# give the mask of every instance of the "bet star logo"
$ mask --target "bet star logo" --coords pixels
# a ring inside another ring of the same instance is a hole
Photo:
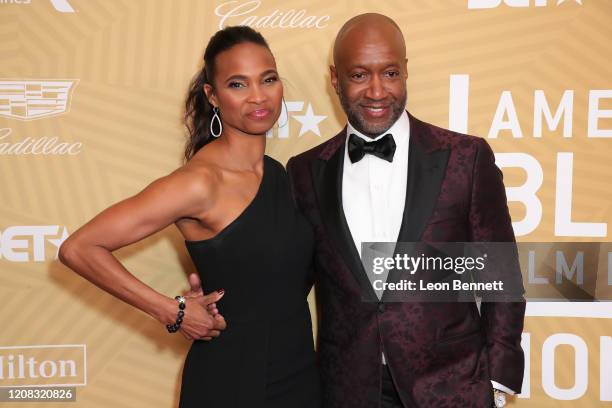
[[[300,122],[301,126],[300,131],[298,137],[300,137],[306,133],[306,132],[311,131],[320,137],[321,136],[318,124],[326,118],[326,116],[320,115],[315,115],[313,112],[312,106],[309,102],[305,115],[294,115],[293,118]]]
[[[267,133],[267,137],[270,138],[274,137],[274,132],[279,139],[285,139],[289,138],[291,131],[291,124],[296,124],[290,119],[292,118],[299,122],[301,126],[297,137],[301,137],[309,132],[313,132],[316,136],[321,137],[320,127],[320,123],[328,117],[324,115],[315,115],[312,104],[308,103],[305,114],[296,114],[304,112],[305,101],[286,101],[282,107],[282,111],[278,120],[278,126],[276,126]]]
[[[57,259],[59,248],[69,235],[67,228],[59,225],[44,225],[40,226],[9,226],[0,232],[0,258],[10,262],[43,262],[48,260],[47,253],[47,243],[51,244],[55,247],[54,254],[54,259]]]

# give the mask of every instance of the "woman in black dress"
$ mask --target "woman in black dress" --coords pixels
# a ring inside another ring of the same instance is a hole
[[[310,315],[306,298],[312,284],[313,232],[305,219],[295,208],[289,190],[287,175],[281,164],[264,154],[266,134],[280,116],[283,90],[272,53],[261,35],[248,27],[228,27],[212,36],[204,55],[204,66],[192,83],[186,105],[186,120],[190,135],[186,151],[186,164],[169,175],[154,182],[138,194],[105,210],[73,234],[60,248],[60,259],[78,273],[112,294],[155,317],[172,332],[179,331],[193,342],[185,361],[179,407],[219,407],[314,408],[319,406],[319,382],[315,362]],[[205,296],[173,299],[160,294],[134,277],[110,253],[162,229],[172,223],[176,225],[185,238],[187,248],[206,287],[217,290]]]

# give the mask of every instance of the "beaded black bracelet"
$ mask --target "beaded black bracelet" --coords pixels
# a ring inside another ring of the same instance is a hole
[[[177,318],[174,324],[170,324],[166,325],[166,327],[169,333],[174,333],[178,331],[180,327],[183,320],[184,313],[184,309],[186,308],[185,298],[182,296],[176,296],[175,298],[179,303],[179,309],[177,314]]]

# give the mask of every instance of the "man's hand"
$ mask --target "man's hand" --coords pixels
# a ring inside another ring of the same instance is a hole
[[[188,297],[191,298],[204,295],[201,285],[201,282],[199,277],[197,273],[191,273],[188,277],[188,281],[190,285],[190,290],[184,294],[184,297]]]
[[[191,273],[188,277],[188,281],[191,289],[184,294],[185,298],[199,299],[199,303],[211,314],[216,322],[223,327],[221,330],[225,328],[226,324],[222,315],[220,315],[215,301],[212,303],[208,303],[201,298],[204,298],[204,293],[201,285],[201,281],[197,273]],[[224,293],[223,289],[217,290],[218,296],[217,300],[221,298]],[[207,341],[212,339],[214,337],[207,336],[202,338]],[[211,297],[211,294],[207,295]]]
[[[207,295],[186,298],[186,306],[182,324],[179,330],[188,340],[209,340],[220,335],[221,331],[226,328],[226,324],[225,320],[221,314],[212,315],[207,309],[209,305],[219,300],[224,295],[217,290]]]

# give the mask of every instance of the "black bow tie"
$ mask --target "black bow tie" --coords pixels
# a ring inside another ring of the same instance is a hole
[[[363,158],[365,154],[371,154],[376,156],[389,162],[392,162],[396,146],[392,134],[387,134],[381,138],[375,141],[369,142],[354,134],[350,134],[348,141],[348,154],[352,163],[358,162]]]

